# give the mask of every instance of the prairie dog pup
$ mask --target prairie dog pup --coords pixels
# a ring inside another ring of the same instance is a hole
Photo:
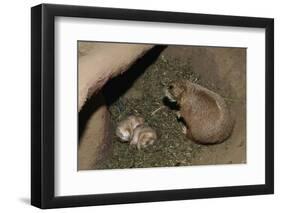
[[[145,148],[148,146],[153,144],[157,139],[157,135],[155,130],[148,126],[144,125],[141,125],[136,128],[135,128],[133,133],[133,137],[130,143],[130,145],[134,145],[137,146],[138,149]]]
[[[129,116],[124,120],[118,123],[117,126],[116,130],[116,134],[123,142],[127,142],[131,140],[133,136],[133,133],[134,129],[140,125],[144,124],[144,119],[141,117],[136,116],[132,115],[130,116]]]
[[[177,102],[178,105],[179,103],[180,109],[178,113],[178,117],[182,117],[186,124],[185,128],[183,130],[187,137],[197,142],[204,144],[211,144],[223,142],[226,139],[231,135],[234,123],[232,119],[227,105],[222,97],[216,93],[190,81],[183,81],[181,82],[172,82],[165,91],[167,97],[173,102]]]

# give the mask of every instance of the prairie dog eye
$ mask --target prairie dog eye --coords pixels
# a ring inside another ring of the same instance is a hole
[[[174,88],[173,84],[172,86],[171,84],[169,87],[170,90]]]

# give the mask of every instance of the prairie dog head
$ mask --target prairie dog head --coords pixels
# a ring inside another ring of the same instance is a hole
[[[130,145],[136,146],[138,149],[145,148],[150,145],[153,145],[154,143],[157,139],[157,134],[155,130],[148,126],[144,125],[141,125],[134,129],[132,140],[131,139]]]
[[[116,133],[116,134],[120,140],[126,142],[130,141],[133,135],[133,132],[135,128],[144,123],[144,119],[141,117],[135,116],[131,115],[133,116],[129,116],[124,120],[123,120],[117,124]]]
[[[184,83],[180,82],[173,82],[169,83],[167,87],[165,89],[165,96],[172,102],[178,102],[181,98],[182,95],[185,90]]]

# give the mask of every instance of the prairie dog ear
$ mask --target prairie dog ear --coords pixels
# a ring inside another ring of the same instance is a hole
[[[143,118],[139,116],[135,116],[134,119],[134,121],[142,124],[143,122],[144,124],[144,118]]]
[[[181,81],[178,83],[178,88],[182,91],[184,91],[186,89],[186,85],[185,82]]]
[[[139,116],[139,120],[142,124],[143,123],[145,122],[144,118],[140,117]]]

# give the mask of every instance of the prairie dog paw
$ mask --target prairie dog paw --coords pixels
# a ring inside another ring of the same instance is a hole
[[[187,127],[184,125],[182,125],[182,130],[183,134],[187,134]]]
[[[176,114],[177,119],[180,119],[182,117],[179,111],[177,111]]]

